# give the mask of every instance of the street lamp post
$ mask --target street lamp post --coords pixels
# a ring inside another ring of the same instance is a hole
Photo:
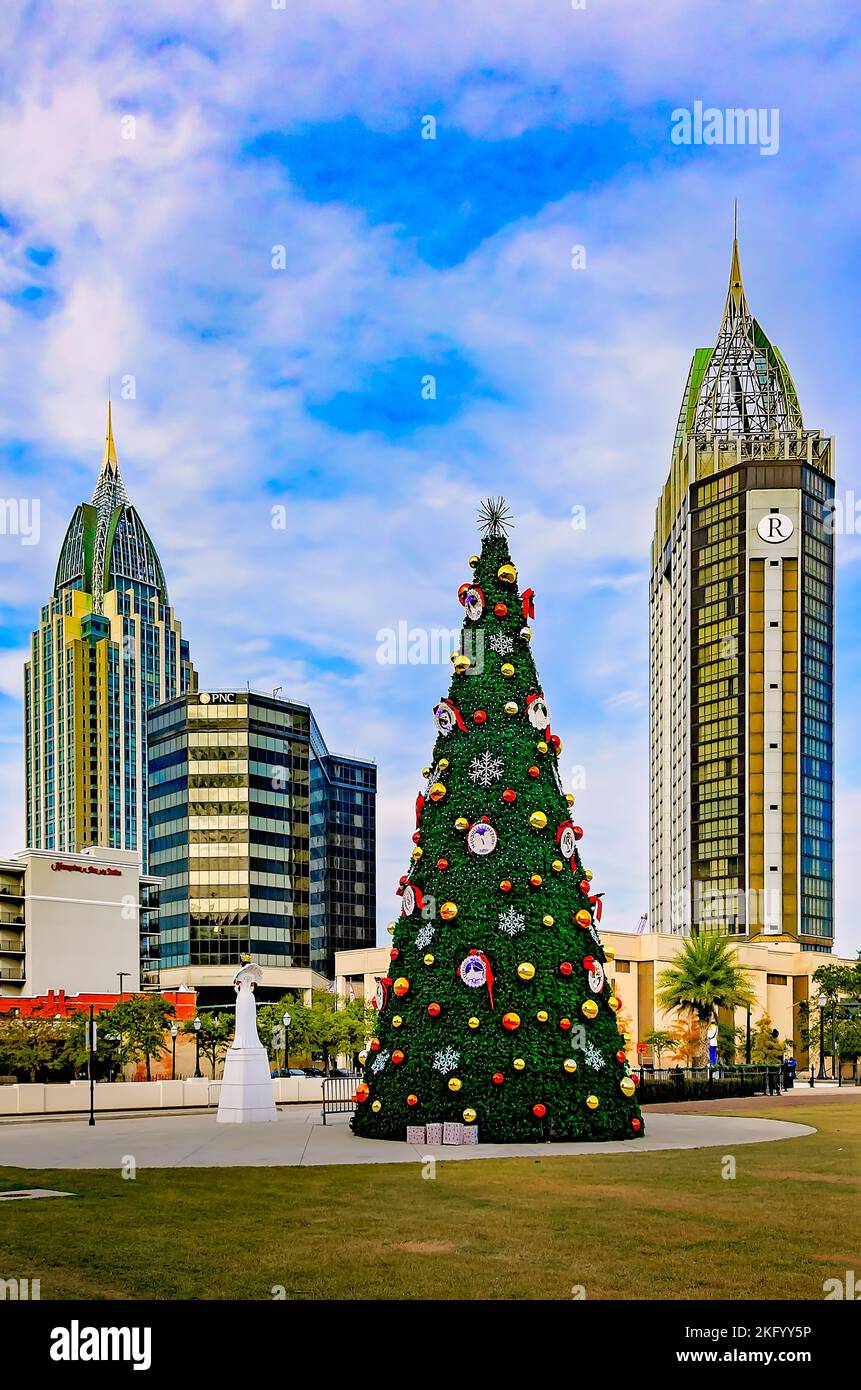
[[[824,1062],[825,1042],[825,1008],[827,1004],[827,996],[822,992],[818,997],[818,1002],[820,1013],[820,1031],[819,1066],[817,1075],[820,1080],[826,1079],[826,1074]]]
[[[202,1074],[200,1070],[200,1034],[201,1022],[199,1017],[196,1017],[193,1024],[195,1036],[196,1052],[196,1062],[194,1075],[195,1079],[200,1079]]]
[[[746,1010],[745,1052],[745,1061],[748,1066],[751,1062],[751,1010],[749,1005]]]
[[[289,1030],[291,1023],[291,1016],[289,1012],[285,1012],[283,1016],[283,1023],[285,1032],[284,1055],[284,1070],[289,1071]]]
[[[172,1065],[171,1080],[175,1080],[176,1048],[176,1042],[178,1034],[177,1024],[173,1023],[170,1030],[172,1041]]]
[[[119,981],[119,988],[120,1002],[122,1002],[124,994],[123,983],[124,978],[129,976],[130,972],[120,971],[117,974]]]

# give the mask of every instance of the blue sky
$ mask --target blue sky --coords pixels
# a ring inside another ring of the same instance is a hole
[[[507,4],[329,0],[275,10],[270,0],[212,0],[179,8],[162,0],[64,6],[7,0],[0,17],[0,496],[40,499],[40,543],[0,534],[0,852],[21,847],[21,671],[29,630],[50,589],[59,543],[76,502],[89,496],[101,456],[107,378],[112,378],[117,449],[128,488],[157,543],[203,685],[277,687],[313,703],[331,747],[377,757],[380,767],[380,908],[385,922],[410,848],[411,808],[432,742],[431,707],[447,685],[449,668],[379,665],[377,633],[387,627],[451,628],[460,622],[456,591],[476,543],[475,508],[484,494],[504,492],[518,520],[511,545],[523,578],[538,594],[534,649],[564,747],[563,770],[586,769],[577,803],[587,860],[606,896],[606,924],[632,929],[648,900],[646,587],[649,542],[691,351],[714,340],[725,296],[734,198],[739,198],[743,271],[752,308],[791,364],[806,421],[836,435],[840,490],[861,492],[858,464],[859,51],[851,6],[753,0],[744,6],[632,5],[629,0],[507,0]],[[848,534],[839,543],[838,946],[861,946],[854,852],[861,830],[861,748],[855,715],[861,681],[861,541]],[[671,112],[695,103],[779,110],[780,149],[672,144]],[[436,377],[436,399],[422,398],[422,378]],[[572,529],[572,509],[583,506],[586,529]],[[573,246],[585,247],[585,266],[572,268]]]

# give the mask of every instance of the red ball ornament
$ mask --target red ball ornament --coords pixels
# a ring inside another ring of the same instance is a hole
[[[492,1075],[492,1080],[495,1085],[502,1085],[505,1079],[503,1073],[497,1071]]]
[[[631,1074],[631,1079],[636,1087],[638,1087],[640,1083],[640,1078],[637,1073],[633,1072]]]
[[[362,1103],[367,1100],[370,1092],[369,1086],[365,1083],[361,1083],[357,1087],[355,1095],[356,1102]]]
[[[433,1002],[428,1005],[427,1012],[429,1016],[436,1017],[441,1013],[441,1007],[437,1002]]]
[[[552,735],[549,741],[554,750],[557,754],[561,749],[561,740],[558,735]]]
[[[512,890],[512,885],[510,881],[505,879],[500,882],[500,890],[504,893],[508,893]]]
[[[595,963],[594,959],[591,955],[587,955],[583,959],[582,963],[584,970],[591,973],[595,967]]]
[[[564,1031],[570,1030],[571,1026],[571,1022],[569,1018],[565,1017],[560,1019],[559,1024],[560,1028]]]
[[[476,710],[473,716],[474,723],[478,725],[483,725],[487,719],[487,713],[483,710]]]
[[[626,1055],[624,1051],[620,1049],[616,1054],[617,1061],[622,1065],[626,1059]]]
[[[499,602],[495,605],[493,611],[495,616],[500,617],[505,617],[508,612],[507,604]]]
[[[591,886],[588,880],[584,879],[579,882],[579,887],[582,892],[588,895]]]
[[[418,1104],[418,1096],[414,1094],[411,1094],[406,1097],[408,1106],[414,1106]]]
[[[392,1062],[397,1065],[403,1062],[405,1054],[400,1050],[395,1050],[392,1054]]]
[[[504,1014],[502,1021],[503,1027],[508,1031],[516,1031],[520,1026],[521,1021],[520,1016],[514,1011]]]
[[[528,775],[533,778],[537,778],[540,774],[539,768],[533,765],[528,768]]]
[[[418,829],[412,834],[412,839],[415,844],[419,844],[421,837],[421,833]]]
[[[540,887],[542,883],[542,878],[540,874],[535,873],[530,876],[529,882],[532,887]]]
[[[402,875],[399,879],[399,884],[404,887],[409,881],[407,875]]]
[[[380,1050],[380,1042],[378,1038],[372,1038],[370,1044],[370,1049],[376,1052]]]
[[[633,1117],[631,1121],[631,1125],[633,1130],[638,1133],[641,1128],[641,1120],[637,1117]]]
[[[546,1106],[541,1103],[537,1103],[532,1106],[532,1113],[538,1118],[543,1118],[546,1114]]]
[[[579,826],[575,825],[573,827],[573,831],[576,841],[582,839],[584,832],[583,828]]]
[[[398,958],[400,953],[398,947],[393,947],[390,951],[390,959],[394,961]]]
[[[437,862],[437,868],[441,871],[445,871],[449,866],[449,861],[444,858],[440,858]]]
[[[559,966],[559,972],[564,976],[570,976],[572,972],[572,967],[571,963],[567,961],[562,961]]]
[[[503,801],[510,803],[514,803],[517,798],[516,790],[508,788],[503,791],[502,796]]]

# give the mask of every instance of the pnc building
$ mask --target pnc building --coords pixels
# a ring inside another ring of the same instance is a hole
[[[197,685],[187,646],[169,603],[164,575],[155,547],[127,494],[118,465],[109,407],[102,466],[91,502],[77,506],[63,541],[50,600],[42,609],[25,670],[26,847],[71,853],[93,846],[137,852],[145,873],[148,864],[146,712],[151,706]]]
[[[668,478],[657,509],[650,590],[651,925],[658,932],[718,931],[752,939],[765,936],[793,941],[804,951],[829,952],[833,939],[834,538],[833,534],[834,456],[832,439],[806,426],[787,365],[748,308],[735,239],[725,311],[715,346],[695,351],[683,397]]]

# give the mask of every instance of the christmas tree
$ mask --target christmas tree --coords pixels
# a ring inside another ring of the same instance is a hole
[[[487,1142],[634,1138],[644,1130],[616,1016],[621,1002],[612,994],[596,924],[601,903],[577,848],[583,832],[572,820],[573,797],[564,793],[559,771],[560,740],[550,729],[550,713],[531,652],[534,593],[529,587],[520,593],[506,533],[511,522],[503,499],[482,505],[482,555],[471,557],[472,578],[457,591],[465,615],[449,693],[434,709],[436,739],[425,791],[417,797],[410,871],[400,880],[401,915],[392,930],[391,967],[377,989],[378,1031],[368,1047],[352,1126],[358,1136],[404,1140],[407,1127],[458,1121]]]

